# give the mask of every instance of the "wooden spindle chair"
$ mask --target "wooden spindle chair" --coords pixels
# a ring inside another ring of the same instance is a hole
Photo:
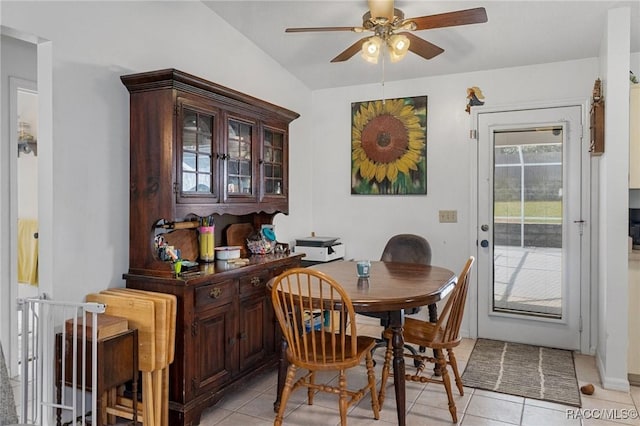
[[[415,374],[406,374],[404,378],[408,381],[438,383],[443,384],[447,392],[449,410],[451,414],[453,422],[457,422],[456,406],[453,398],[447,365],[451,366],[460,395],[464,394],[462,381],[459,373],[453,348],[457,347],[461,342],[460,331],[468,289],[470,272],[475,259],[472,255],[467,261],[459,276],[456,284],[445,305],[437,322],[433,323],[412,318],[406,318],[403,330],[404,343],[422,346],[436,350],[433,357],[425,354],[406,353],[403,355],[420,361],[419,366]],[[385,388],[389,375],[392,356],[391,332],[387,331],[385,336],[389,342],[386,352],[378,401],[382,406],[385,396]],[[423,374],[427,362],[437,364],[441,373],[440,378]]]
[[[276,316],[288,345],[286,355],[289,362],[285,384],[282,391],[280,406],[273,425],[281,425],[287,402],[292,392],[302,386],[308,388],[308,404],[312,406],[314,394],[319,391],[338,394],[341,425],[346,425],[346,416],[348,407],[358,402],[369,391],[371,395],[371,403],[375,419],[379,419],[379,406],[377,397],[375,376],[371,350],[375,344],[375,338],[357,335],[355,313],[351,300],[341,286],[332,278],[321,272],[305,268],[294,268],[283,273],[274,280],[272,291],[272,300]],[[361,364],[364,357],[366,364],[368,383],[362,388],[356,391],[347,389],[346,370]],[[338,386],[316,383],[316,371],[339,371]],[[303,376],[294,382],[297,368],[308,370]]]

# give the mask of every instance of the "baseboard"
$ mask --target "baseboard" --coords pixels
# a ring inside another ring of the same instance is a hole
[[[628,380],[630,385],[633,386],[640,386],[640,374],[628,374]]]
[[[601,358],[599,353],[596,353],[596,364],[601,380],[603,389],[622,391],[625,392],[629,392],[630,388],[628,379],[613,378],[606,376],[604,366]]]

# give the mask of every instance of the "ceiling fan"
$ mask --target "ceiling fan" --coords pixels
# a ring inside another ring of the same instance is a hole
[[[365,37],[357,41],[335,57],[330,62],[340,62],[348,60],[361,50],[364,59],[370,62],[376,63],[382,49],[388,48],[392,63],[400,60],[410,51],[426,59],[430,59],[442,53],[443,49],[409,32],[415,31],[487,22],[487,14],[483,7],[405,19],[404,14],[401,10],[394,8],[394,0],[368,0],[369,10],[362,16],[363,22],[361,27],[322,27],[288,28],[284,31],[289,33],[304,32],[350,31],[360,33],[367,31],[372,32],[372,36]]]

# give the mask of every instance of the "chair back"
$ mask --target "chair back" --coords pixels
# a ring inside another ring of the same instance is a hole
[[[430,245],[426,239],[420,236],[412,234],[398,234],[389,239],[385,247],[381,256],[381,261],[394,262],[413,263],[427,265],[431,264],[432,251]],[[411,315],[419,312],[421,307],[415,307],[405,311],[405,314]]]
[[[389,239],[385,247],[381,256],[381,261],[415,263],[427,265],[431,264],[432,251],[430,245],[426,239],[420,236],[411,234],[398,234]]]
[[[301,366],[331,364],[353,360],[357,355],[357,338],[355,314],[351,300],[341,286],[333,279],[322,272],[306,268],[292,268],[275,278],[272,289],[272,300],[276,316],[288,345],[288,356],[290,361]]]
[[[442,330],[442,344],[454,342],[460,339],[459,333],[464,312],[469,282],[471,268],[475,260],[472,255],[467,261],[463,269],[458,278],[456,285],[442,311],[437,323],[436,328]]]

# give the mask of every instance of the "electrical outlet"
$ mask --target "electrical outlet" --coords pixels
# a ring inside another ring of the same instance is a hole
[[[457,223],[457,210],[439,210],[439,222],[442,223]]]

